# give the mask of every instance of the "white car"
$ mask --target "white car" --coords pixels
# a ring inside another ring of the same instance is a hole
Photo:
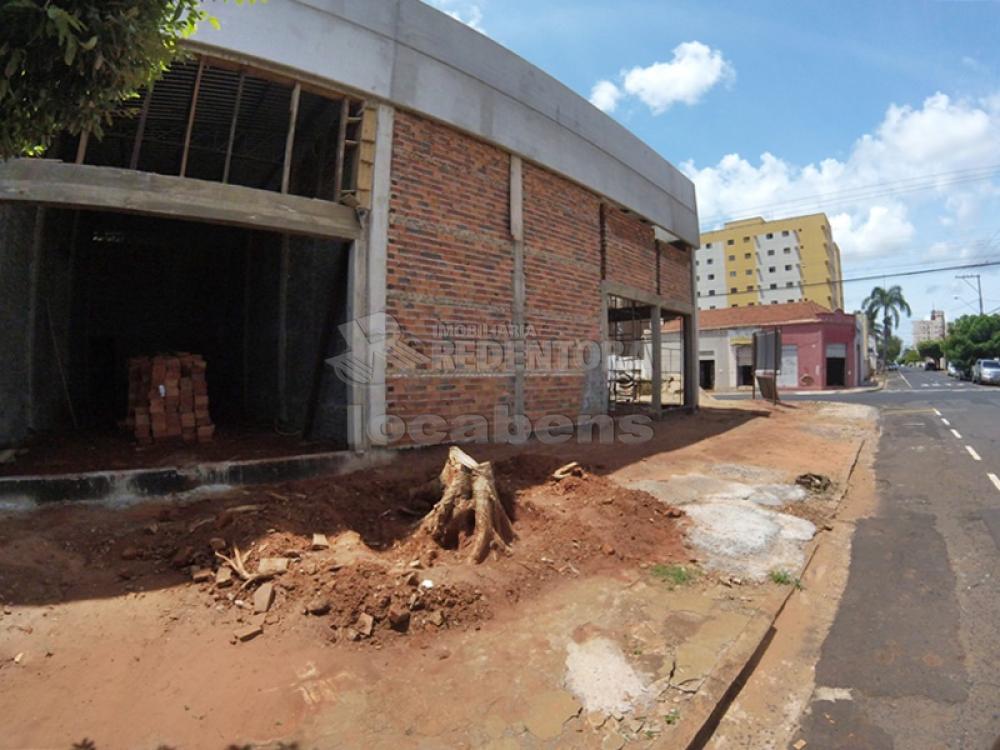
[[[975,383],[1000,385],[1000,361],[993,359],[980,359],[973,365],[972,372],[972,381]]]

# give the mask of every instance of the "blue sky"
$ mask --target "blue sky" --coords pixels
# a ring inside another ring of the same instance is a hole
[[[429,0],[531,61],[607,111],[695,180],[704,230],[728,219],[760,214],[770,218],[825,209],[842,249],[845,278],[1000,258],[1000,2],[993,0],[770,2],[714,2],[703,0]],[[932,305],[945,309],[951,319],[976,307],[975,294],[949,271],[886,281],[902,284],[917,317],[927,317]],[[1000,307],[1000,271],[982,269],[986,309]],[[847,307],[857,307],[875,281],[846,285]]]

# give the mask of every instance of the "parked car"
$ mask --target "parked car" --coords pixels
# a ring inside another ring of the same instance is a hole
[[[991,384],[1000,385],[1000,361],[992,359],[980,359],[973,365],[972,372],[972,382],[982,384]]]
[[[934,361],[928,360],[923,363],[923,369],[926,371],[934,371],[938,370],[938,366]]]
[[[948,377],[959,377],[959,368],[955,363],[949,362],[946,369],[946,373]]]

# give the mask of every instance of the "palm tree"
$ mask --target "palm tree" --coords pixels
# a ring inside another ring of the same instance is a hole
[[[862,304],[865,311],[870,321],[875,321],[880,314],[882,318],[881,334],[883,357],[883,364],[888,364],[888,350],[892,335],[893,328],[899,326],[902,311],[909,317],[912,313],[909,305],[904,297],[900,286],[896,285],[887,289],[879,286],[875,287]]]

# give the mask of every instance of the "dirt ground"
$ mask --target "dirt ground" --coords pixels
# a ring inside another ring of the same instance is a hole
[[[59,504],[33,512],[0,516],[0,716],[5,716],[0,748],[119,748],[332,747],[400,747],[549,747],[576,716],[574,746],[601,746],[603,735],[590,733],[579,707],[547,675],[562,669],[566,643],[591,631],[643,626],[651,618],[658,638],[671,639],[664,595],[649,579],[652,565],[697,564],[684,544],[684,511],[624,484],[741,462],[769,468],[784,477],[846,465],[856,445],[825,425],[821,407],[806,404],[778,407],[747,404],[671,416],[657,424],[654,439],[639,445],[482,446],[469,449],[478,460],[494,460],[500,496],[512,516],[517,536],[510,555],[497,555],[477,567],[465,563],[463,549],[439,549],[416,531],[424,511],[411,491],[438,473],[447,452],[444,448],[404,454],[393,464],[376,471],[234,490],[186,500],[168,499],[117,509],[88,504]],[[251,572],[265,560],[288,569],[265,582],[218,581],[217,548],[230,557],[236,547],[244,552]],[[570,460],[581,462],[583,475],[555,481],[551,471]],[[329,545],[313,549],[313,534],[324,534]],[[650,723],[642,738],[656,740]],[[554,734],[543,725],[557,718]]]

